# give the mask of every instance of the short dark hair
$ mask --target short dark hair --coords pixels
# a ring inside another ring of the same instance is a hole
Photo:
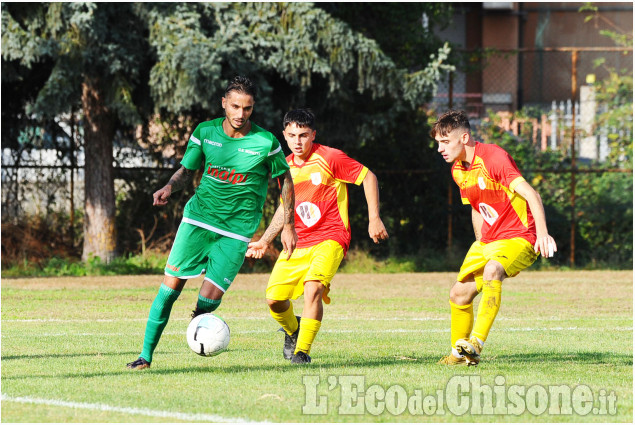
[[[433,125],[430,134],[432,138],[435,138],[437,134],[441,136],[445,136],[456,129],[464,129],[469,132],[471,129],[467,115],[464,111],[450,110],[441,115]]]
[[[252,96],[255,100],[256,88],[252,81],[248,77],[238,75],[233,78],[229,83],[226,88],[225,93],[226,98],[230,92],[234,91]]]
[[[299,127],[308,127],[312,130],[315,130],[315,115],[311,109],[307,108],[300,108],[287,112],[284,117],[283,122],[283,130],[290,124],[295,123]]]

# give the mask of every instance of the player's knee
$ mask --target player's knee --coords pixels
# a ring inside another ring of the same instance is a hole
[[[211,300],[221,300],[224,294],[223,290],[218,287],[207,280],[204,280],[199,293],[202,296]]]
[[[455,304],[460,305],[458,302],[459,299],[463,298],[461,295],[461,291],[457,289],[457,287],[456,283],[450,290],[450,301]]]
[[[267,298],[266,297],[266,302],[270,310],[277,313],[282,313],[288,310],[290,306],[290,302],[287,300],[275,300]]]
[[[470,285],[470,283],[466,283],[456,282],[452,287],[450,291],[450,300],[453,304],[460,305],[465,305],[470,304],[475,296],[475,290],[471,287],[475,285]]]
[[[170,288],[180,292],[181,291],[182,291],[187,281],[186,279],[181,279],[177,277],[166,275],[164,275],[164,278],[163,283]]]
[[[503,266],[499,263],[495,261],[489,261],[486,265],[483,271],[483,279],[487,281],[492,280],[503,280],[506,275]]]
[[[324,291],[324,285],[319,281],[306,281],[304,288],[304,294],[305,298],[312,299],[310,300],[318,301],[322,299],[322,295]]]

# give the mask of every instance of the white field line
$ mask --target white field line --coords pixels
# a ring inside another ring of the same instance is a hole
[[[435,328],[433,329],[388,329],[374,330],[364,329],[360,330],[338,329],[320,329],[320,333],[347,334],[361,334],[408,333],[416,334],[435,333],[446,333],[451,330],[448,328],[441,329]],[[75,337],[114,336],[119,337],[136,335],[129,333],[100,333],[80,332],[82,333],[68,332],[38,333],[30,334],[21,331],[19,335],[11,335],[1,334],[2,338],[32,338],[55,337],[70,336]],[[583,327],[577,327],[542,327],[534,328],[530,327],[514,328],[499,328],[499,332],[543,332],[548,331],[555,332],[572,331],[587,332],[600,330],[599,328]],[[257,330],[231,331],[233,335],[252,334],[268,334],[276,332],[272,329],[259,329]],[[632,331],[634,327],[614,327],[610,331]],[[183,335],[185,332],[173,331],[163,332],[163,335]],[[137,336],[143,336],[143,329],[141,329]]]
[[[376,334],[381,333],[440,333],[449,332],[451,328],[441,329],[435,328],[437,329],[393,329],[371,330],[359,330],[337,329],[320,329],[320,332],[337,334],[344,333]],[[527,327],[523,328],[498,328],[502,332],[533,332],[556,331],[597,331],[599,328],[577,327],[552,327],[532,328]],[[235,334],[245,334],[270,333],[272,330],[249,330],[245,331],[236,331]],[[616,328],[611,328],[612,331],[626,331],[633,330],[633,327],[620,327]],[[173,332],[176,334],[182,334],[179,332]]]
[[[204,422],[251,422],[241,418],[229,418],[211,414],[174,412],[170,411],[155,410],[144,408],[122,407],[114,406],[98,403],[71,402],[53,399],[46,399],[30,397],[12,397],[3,393],[1,396],[2,401],[43,405],[100,411],[105,412],[114,412],[135,415],[139,415],[155,417],[170,418],[191,422],[193,421]]]
[[[36,319],[1,319],[2,323],[80,323],[110,323],[147,321],[147,316],[140,318],[95,319],[56,319],[52,318],[48,319],[44,318]],[[328,320],[367,321],[419,321],[423,322],[428,321],[442,321],[451,319],[448,313],[447,317],[359,317],[337,316],[329,316]],[[244,320],[271,321],[271,317],[265,316],[250,317],[248,316],[235,316],[221,315],[226,320]],[[571,321],[571,318],[552,317],[548,318],[532,318],[531,320],[535,322],[542,321],[551,321],[555,322],[562,321]],[[502,317],[496,319],[497,322],[504,321],[525,321],[529,319],[525,318],[516,318]],[[591,318],[595,321],[607,321],[624,320],[624,318],[614,317],[606,317],[604,318]],[[170,321],[191,321],[189,317],[183,318],[171,318]]]
[[[147,317],[142,318],[112,319],[10,319],[2,320],[2,322],[24,322],[45,323],[54,322],[67,323],[110,322],[147,321]],[[340,320],[350,320],[377,321],[437,321],[448,320],[448,318],[360,318],[341,317],[333,316],[329,318]],[[224,315],[222,317],[227,320],[245,320],[268,321],[273,320],[269,317],[264,316],[260,317],[251,317],[237,316],[233,317]],[[179,318],[169,319],[172,321],[191,321],[189,317],[184,318]]]

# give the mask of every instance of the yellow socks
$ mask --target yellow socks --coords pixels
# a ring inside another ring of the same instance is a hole
[[[300,324],[300,329],[297,343],[295,353],[302,351],[308,354],[310,353],[311,346],[321,326],[321,322],[315,319],[311,319],[302,317]]]
[[[455,344],[458,339],[469,338],[473,324],[473,304],[471,303],[467,305],[459,306],[450,301],[451,311],[451,344],[453,349],[455,349]]]
[[[492,326],[500,307],[501,297],[502,282],[498,280],[483,281],[483,289],[477,317],[474,327],[473,335],[482,341],[486,341],[489,332]]]
[[[298,328],[298,322],[293,310],[293,306],[291,302],[288,310],[282,313],[276,313],[270,309],[270,313],[273,318],[279,323],[288,335],[292,335]]]

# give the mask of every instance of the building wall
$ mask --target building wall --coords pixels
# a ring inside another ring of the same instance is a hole
[[[500,49],[505,50],[574,47],[615,47],[615,43],[609,38],[600,34],[601,29],[633,34],[633,4],[628,2],[593,3],[599,10],[599,16],[585,23],[590,13],[578,11],[586,3],[580,2],[499,2],[497,7],[492,3],[455,3],[455,19],[450,27],[437,35],[469,51],[477,49]],[[572,59],[568,51],[548,52],[529,51],[519,54],[486,55],[482,62],[483,69],[458,70],[453,79],[454,93],[482,94],[480,110],[516,110],[523,106],[533,106],[548,107],[552,101],[565,101],[571,97]],[[579,85],[584,83],[588,74],[595,74],[597,80],[603,80],[608,74],[604,68],[594,66],[597,60],[603,57],[610,68],[633,68],[633,53],[604,52],[580,52],[578,56],[577,71]],[[447,83],[439,89],[441,94],[447,87]]]
[[[560,2],[550,2],[546,3],[534,2],[518,3],[526,17],[524,28],[525,47],[613,47],[614,43],[607,37],[600,35],[599,31],[603,29],[621,30],[632,33],[633,27],[633,2],[592,3],[598,8],[601,18],[585,22],[588,12],[578,12],[585,3],[579,2],[572,3]]]
[[[600,17],[587,22],[585,20],[589,13],[578,11],[585,3],[539,3],[520,3],[523,18],[521,33],[523,42],[520,47],[533,48],[556,47],[615,47],[615,43],[608,37],[600,34],[601,30],[621,31],[632,34],[633,28],[632,3],[593,3],[599,8]],[[544,104],[554,100],[559,101],[569,99],[571,95],[571,85],[572,69],[571,52],[530,52],[523,55],[523,79],[524,104]],[[603,57],[609,66],[619,69],[625,67],[632,68],[632,54],[625,55],[621,52],[583,52],[578,54],[577,71],[579,84],[584,82],[588,74],[595,74],[598,80],[604,79],[608,74],[604,67],[595,67],[595,62]]]
[[[488,59],[488,67],[482,74],[483,103],[487,105],[494,110],[516,109],[518,104],[517,100],[518,84],[518,59],[512,57],[497,56]],[[516,49],[519,45],[519,26],[518,3],[511,3],[511,9],[483,9],[482,18],[482,46],[487,48],[504,49]]]

